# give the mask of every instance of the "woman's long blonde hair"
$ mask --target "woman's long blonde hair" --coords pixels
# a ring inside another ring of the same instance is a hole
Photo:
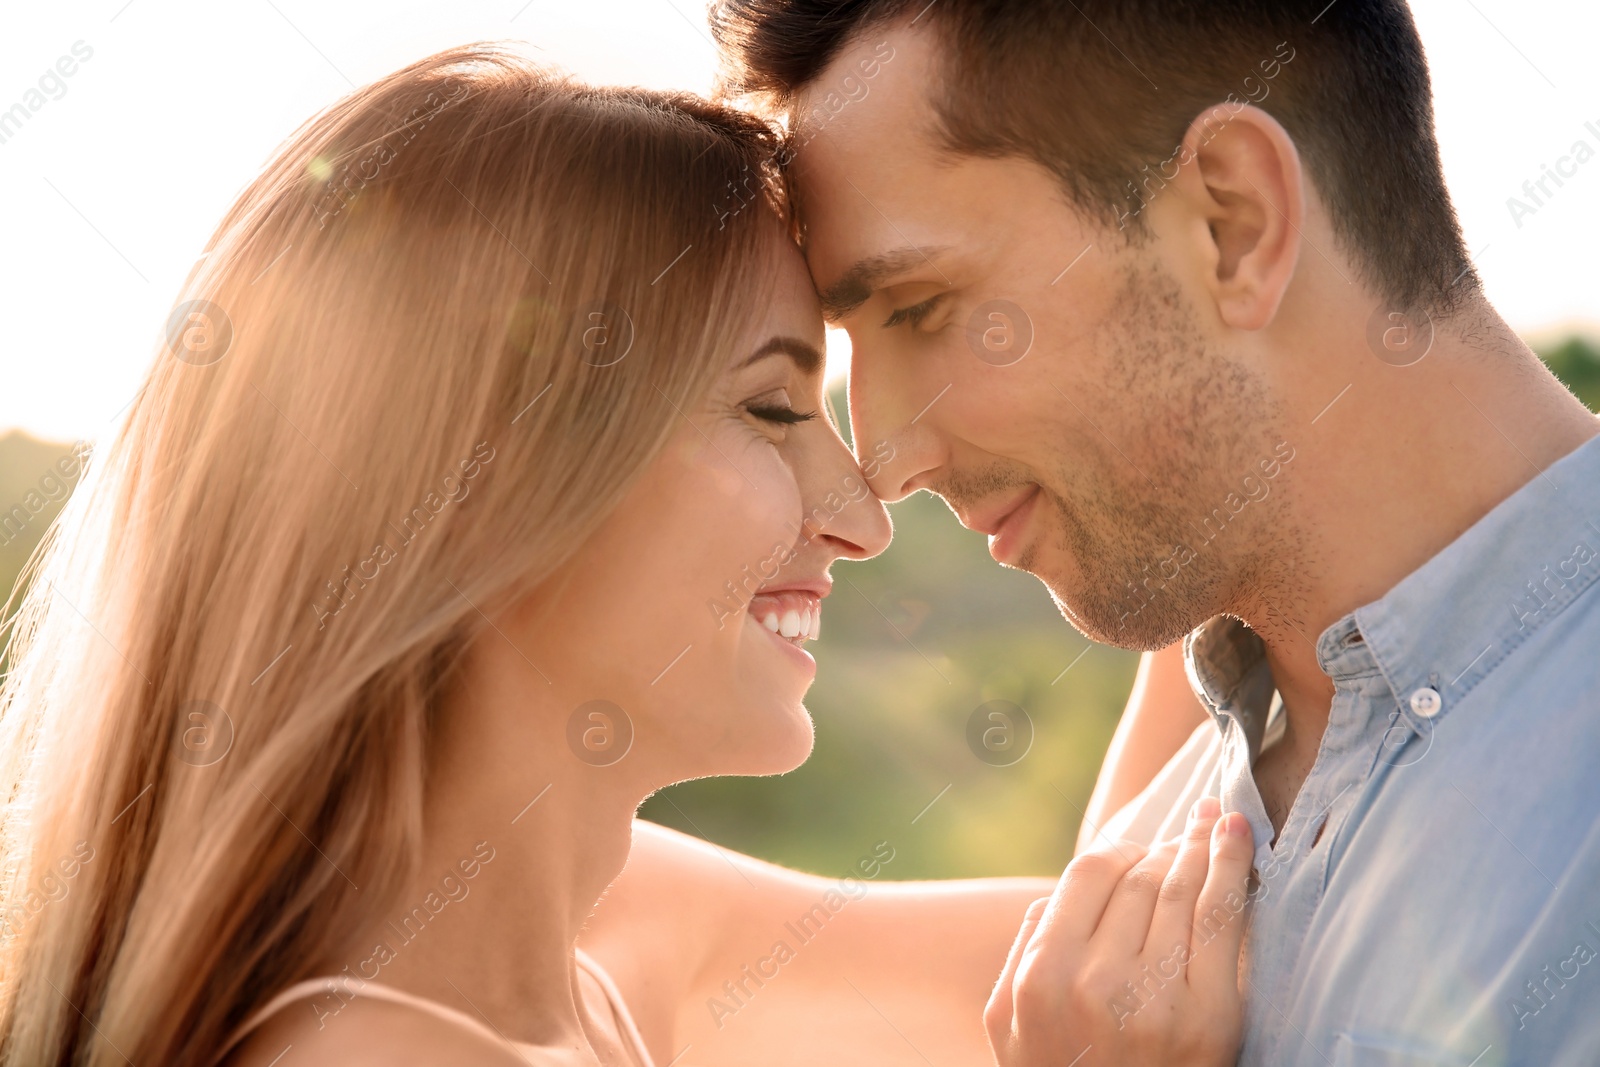
[[[201,1064],[248,1012],[385,909],[417,864],[431,711],[442,683],[486,613],[530,592],[597,526],[712,384],[768,297],[782,208],[771,169],[775,135],[756,119],[685,95],[576,85],[496,46],[470,46],[430,57],[353,94],[301,128],[230,210],[188,281],[167,337],[121,430],[95,451],[85,479],[27,572],[33,580],[12,633],[13,670],[0,693],[0,775],[9,792],[1,819],[0,1064]]]

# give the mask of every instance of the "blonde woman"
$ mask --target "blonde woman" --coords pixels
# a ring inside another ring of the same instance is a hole
[[[197,267],[123,429],[101,448],[40,558],[18,624],[3,702],[5,925],[0,945],[0,1062],[22,1065],[649,1064],[976,1061],[989,1055],[979,1014],[1001,966],[1022,991],[1030,934],[1005,958],[1023,911],[1052,887],[1031,879],[872,887],[893,859],[893,842],[876,843],[841,882],[781,870],[639,822],[632,813],[652,790],[700,775],[782,773],[804,760],[812,739],[803,699],[832,561],[870,557],[887,544],[890,524],[822,410],[821,318],[771,170],[775,136],[755,119],[682,95],[576,86],[491,46],[438,54],[359,91],[300,129],[227,215]],[[1078,959],[1136,967],[1145,930],[1217,902],[1243,872],[1219,829],[1220,861],[1206,865],[1214,812],[1202,811],[1183,853],[1098,853],[1052,899],[1082,929],[1054,938]],[[1231,953],[1214,951],[1208,980],[1139,1018],[1130,1033],[1229,1036]],[[1154,904],[1169,867],[1179,910]]]

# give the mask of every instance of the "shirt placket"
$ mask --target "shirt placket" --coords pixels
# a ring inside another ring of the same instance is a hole
[[[1346,819],[1370,774],[1382,730],[1388,726],[1381,709],[1393,698],[1366,650],[1358,645],[1325,666],[1336,682],[1329,720],[1316,760],[1295,800],[1275,845],[1270,848],[1265,864],[1258,864],[1252,897],[1255,910],[1245,943],[1251,993],[1248,1032],[1256,1034],[1277,1033],[1275,1048],[1254,1050],[1242,1063],[1273,1064],[1301,1062],[1303,1044],[1311,1042],[1317,1054],[1307,1058],[1316,1063],[1329,1051],[1316,1044],[1318,1035],[1306,1032],[1294,1020],[1294,1002],[1301,991],[1293,982],[1309,931],[1325,894],[1334,842],[1346,828]]]

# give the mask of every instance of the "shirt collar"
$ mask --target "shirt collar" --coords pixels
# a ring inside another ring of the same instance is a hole
[[[1379,599],[1355,610],[1347,619],[1358,629],[1409,719],[1418,706],[1409,698],[1425,688],[1439,694],[1438,708],[1426,716],[1436,722],[1524,642],[1552,622],[1600,577],[1600,437],[1594,437],[1539,473]],[[1341,661],[1337,623],[1318,642],[1318,662],[1337,682],[1347,668]]]
[[[1221,728],[1224,719],[1230,717],[1237,720],[1247,740],[1252,757],[1259,752],[1276,687],[1267,662],[1265,645],[1256,633],[1236,617],[1219,615],[1196,627],[1184,639],[1184,659],[1191,688]]]
[[[1550,622],[1600,577],[1600,437],[1594,437],[1538,474],[1382,597],[1356,610],[1325,629],[1316,643],[1319,666],[1337,683],[1369,671],[1376,660],[1411,727],[1421,730],[1423,718],[1436,721],[1522,642]],[[1275,689],[1261,639],[1236,617],[1217,616],[1196,627],[1184,640],[1185,664],[1192,690],[1215,719],[1238,718],[1254,754],[1259,748]],[[1410,699],[1422,689],[1433,689],[1439,701]]]

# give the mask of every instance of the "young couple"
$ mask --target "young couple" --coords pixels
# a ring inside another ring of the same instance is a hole
[[[1499,320],[1476,284],[1440,176],[1422,48],[1400,0],[1320,3],[730,0],[712,13],[731,89],[788,121],[783,138],[750,112],[680,94],[575,85],[489,46],[436,55],[357,92],[302,128],[230,211],[191,277],[172,335],[117,437],[100,448],[33,575],[2,706],[8,918],[0,948],[0,1058],[6,1064],[1126,1064],[1593,1064],[1600,1056],[1599,658],[1600,426]],[[832,562],[881,552],[891,533],[882,504],[924,487],[941,495],[1001,562],[1039,575],[1073,625],[1096,640],[1152,651],[1104,770],[1079,854],[1059,882],[844,883],[786,871],[632,819],[644,796],[685,778],[791,770],[811,746],[804,697]],[[852,334],[851,420],[865,475],[823,411],[823,317]],[[707,612],[734,582],[742,613]]]

